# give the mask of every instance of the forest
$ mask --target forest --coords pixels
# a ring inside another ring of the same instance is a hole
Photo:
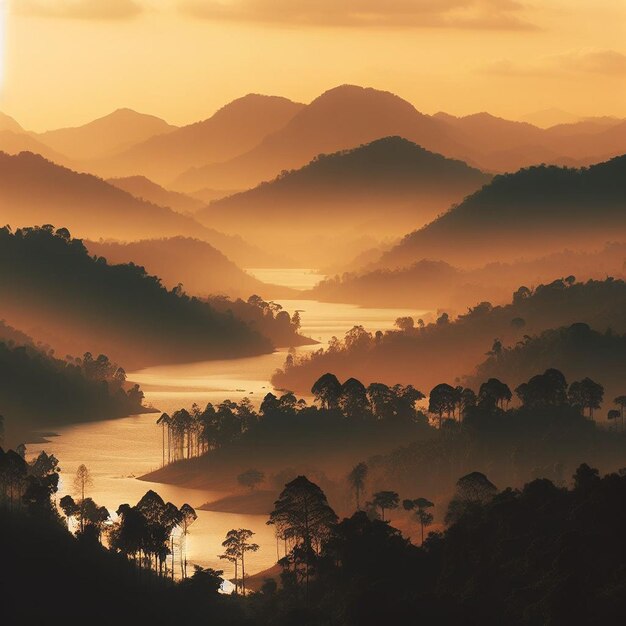
[[[180,286],[167,290],[158,277],[148,275],[144,268],[133,263],[109,265],[104,257],[91,257],[80,240],[72,238],[67,229],[46,226],[12,230],[6,227],[0,230],[0,290],[3,300],[5,318],[11,322],[17,319],[23,328],[38,327],[38,337],[66,353],[82,353],[89,349],[106,352],[129,367],[147,364],[234,357],[272,352],[273,346],[270,339],[233,314],[231,306],[220,302],[219,307],[185,294]],[[295,326],[263,316],[265,330],[275,328],[279,339],[287,337],[296,344],[300,341]],[[233,304],[253,319],[254,304]]]
[[[423,534],[432,523],[432,502],[422,496],[405,498],[401,505],[421,530],[419,546],[407,540],[384,516],[399,507],[399,493],[389,490],[373,494],[372,507],[363,511],[358,503],[340,520],[323,490],[301,474],[284,485],[267,519],[286,546],[275,577],[267,577],[257,590],[246,586],[245,555],[258,549],[252,529],[231,529],[223,540],[224,560],[234,566],[234,591],[230,596],[218,593],[224,571],[197,567],[188,575],[181,556],[182,577],[174,582],[169,571],[175,567],[173,529],[179,523],[183,536],[192,531],[196,513],[188,504],[178,508],[149,490],[136,505],[120,504],[114,516],[84,495],[89,487],[89,471],[83,464],[74,478],[82,489],[82,499],[62,498],[64,521],[52,503],[58,484],[59,460],[44,453],[28,464],[17,451],[0,451],[1,550],[14,566],[1,572],[4,615],[26,623],[46,618],[50,603],[69,587],[73,594],[72,611],[87,612],[99,603],[102,584],[107,587],[107,610],[129,620],[215,619],[226,624],[318,625],[338,622],[354,626],[392,621],[435,620],[444,624],[501,624],[504,616],[508,623],[523,626],[540,623],[574,623],[618,625],[625,610],[623,565],[626,482],[625,471],[603,475],[585,463],[558,483],[541,477],[516,488],[499,488],[483,473],[475,471],[457,478],[441,530]],[[39,589],[36,600],[25,603],[21,592],[26,584]],[[356,467],[349,480],[357,488],[366,476]],[[69,524],[76,524],[76,535],[67,532]],[[29,566],[36,557],[38,567]]]

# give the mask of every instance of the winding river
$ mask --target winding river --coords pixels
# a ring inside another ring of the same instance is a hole
[[[72,478],[81,462],[87,465],[94,480],[87,493],[98,503],[114,512],[121,503],[135,504],[148,489],[156,490],[163,498],[179,506],[186,502],[195,508],[225,494],[141,481],[135,478],[160,466],[162,455],[161,429],[155,425],[157,413],[132,416],[127,418],[79,424],[51,429],[56,433],[47,443],[28,445],[29,458],[44,448],[59,459],[62,471],[58,498],[73,491]],[[195,402],[202,406],[208,402],[219,402],[228,398],[236,402],[245,396],[258,403],[271,388],[269,377],[285,360],[286,350],[278,350],[272,354],[240,359],[152,367],[128,374],[129,379],[140,384],[145,393],[147,402],[161,411],[171,412]],[[270,567],[276,561],[276,546],[273,530],[267,526],[265,516],[198,511],[198,520],[191,526],[186,546],[188,562],[225,570],[225,575],[231,575],[229,565],[217,557],[225,534],[231,528],[249,528],[256,533],[255,540],[260,546],[260,550],[247,556],[247,573],[251,574]],[[417,310],[362,308],[350,305],[322,303],[310,300],[285,300],[280,302],[287,311],[301,310],[302,332],[324,344],[334,335],[340,337],[355,324],[361,324],[369,330],[387,329],[392,327],[396,318],[403,315],[421,316],[426,312]],[[321,278],[308,270],[253,269],[248,271],[263,280],[304,290]],[[320,346],[307,346],[298,351],[316,349]]]

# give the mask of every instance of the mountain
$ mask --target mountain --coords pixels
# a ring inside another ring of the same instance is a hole
[[[496,176],[490,183],[426,226],[408,235],[397,245],[381,256],[378,266],[391,268],[407,266],[422,258],[434,258],[471,267],[495,260],[506,261],[525,255],[539,255],[569,247],[575,249],[591,249],[608,241],[623,240],[626,232],[626,155],[599,164],[580,169],[540,166],[523,169],[513,174]]]
[[[85,241],[85,245],[91,254],[106,258],[108,262],[116,264],[133,262],[146,268],[150,274],[158,275],[169,288],[174,288],[181,282],[187,292],[201,296],[224,294],[231,297],[241,297],[245,299],[254,294],[270,299],[280,297],[293,297],[294,293],[289,289],[263,283],[241,269],[218,250],[206,242],[186,237],[171,237],[171,238],[144,240],[129,243]]]
[[[227,231],[264,233],[264,239],[274,234],[283,239],[285,232],[313,234],[327,232],[329,223],[335,235],[341,231],[365,233],[401,233],[403,229],[430,220],[441,210],[487,183],[491,177],[463,163],[431,152],[401,137],[387,137],[353,149],[320,156],[298,170],[284,173],[274,180],[247,191],[214,202],[197,213],[198,219]]]
[[[143,176],[132,176],[123,178],[112,178],[107,180],[108,183],[127,192],[136,197],[161,206],[170,208],[181,213],[192,213],[203,207],[205,203],[200,200],[184,194],[166,189]]]
[[[446,262],[423,259],[409,266],[392,270],[386,269],[347,271],[321,282],[308,292],[301,294],[303,298],[308,298],[320,301],[347,303],[370,307],[396,307],[400,308],[464,310],[479,300],[485,300],[495,303],[505,302],[520,284],[535,285],[551,281],[556,276],[568,277],[574,275],[578,280],[601,279],[607,276],[624,279],[626,275],[626,240],[621,243],[612,243],[599,250],[588,252],[578,252],[567,250],[529,260],[523,259],[510,263],[494,262],[475,269],[464,269],[453,267]],[[360,268],[369,265],[366,258]]]
[[[531,113],[523,116],[521,121],[529,123],[542,128],[548,128],[558,124],[569,123],[573,123],[579,121],[581,117],[558,108],[548,108]]]
[[[139,113],[130,109],[123,108],[115,111],[110,114],[81,126],[47,131],[36,136],[37,139],[56,151],[67,155],[72,158],[81,160],[94,159],[112,154],[155,135],[170,132],[175,128],[160,118],[150,115]]]
[[[0,113],[0,131],[8,130],[17,133],[21,133],[25,132],[19,123],[13,118],[1,112]]]
[[[10,223],[13,227],[50,223],[67,227],[77,236],[91,238],[112,238],[126,241],[135,239],[181,235],[198,237],[212,244],[237,263],[254,266],[279,263],[275,256],[261,252],[238,237],[225,235],[200,224],[192,218],[137,198],[92,175],[79,173],[57,165],[36,154],[25,152],[18,155],[0,154],[0,209],[3,223]]]
[[[3,305],[3,314],[9,324],[19,323],[23,329],[49,343],[61,354],[82,354],[88,350],[108,355],[111,359],[131,368],[157,363],[181,362],[267,353],[272,351],[271,341],[254,330],[242,319],[182,293],[179,289],[166,290],[159,278],[147,274],[143,267],[135,265],[109,265],[105,259],[91,256],[80,240],[72,239],[67,230],[50,227],[19,229],[12,232],[7,227],[0,229],[0,295]]]
[[[22,152],[30,152],[38,154],[60,165],[71,167],[74,163],[66,156],[57,152],[34,137],[22,131],[4,130],[0,130],[0,151],[13,155],[16,155]]]
[[[117,154],[111,158],[92,164],[98,173],[108,176],[127,176],[131,174],[142,174],[160,183],[167,184],[175,177],[189,168],[232,158],[253,148],[268,135],[287,124],[304,105],[280,97],[249,94],[226,105],[207,120],[182,127],[166,135],[152,137]],[[190,190],[199,189],[207,185],[200,184]],[[215,188],[224,188],[220,182]],[[242,187],[236,186],[227,189]]]
[[[183,190],[193,190],[203,188],[247,188],[274,177],[283,170],[301,167],[320,154],[349,149],[384,137],[397,135],[418,143],[428,149],[451,155],[461,153],[461,147],[450,136],[445,123],[418,112],[413,105],[392,93],[350,85],[343,85],[324,93],[298,112],[288,124],[265,138],[258,146],[230,160],[191,169],[177,179],[174,186]]]

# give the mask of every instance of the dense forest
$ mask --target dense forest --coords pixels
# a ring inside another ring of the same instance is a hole
[[[89,351],[79,358],[68,355],[62,359],[55,357],[54,349],[42,344],[35,345],[29,336],[0,322],[0,404],[4,418],[5,433],[7,441],[16,441],[27,436],[32,437],[32,431],[53,425],[126,416],[151,410],[143,406],[143,393],[138,385],[127,383],[125,371],[103,354],[94,357]]]
[[[594,249],[612,240],[617,230],[624,228],[624,210],[626,202],[625,176],[626,156],[618,156],[609,161],[578,169],[539,165],[495,177],[492,181],[426,226],[409,234],[398,244],[382,255],[378,263],[380,267],[396,268],[409,265],[423,258],[433,258],[475,267],[495,260],[510,261],[523,256],[536,256],[569,248],[582,249]]]
[[[409,317],[397,319],[397,330],[372,333],[358,326],[347,332],[343,340],[333,339],[326,348],[287,362],[284,368],[276,372],[272,379],[275,386],[299,392],[309,389],[310,381],[331,370],[341,377],[353,376],[368,383],[375,382],[412,384],[421,388],[430,387],[442,380],[454,381],[458,378],[469,375],[495,345],[510,345],[523,340],[524,336],[581,322],[602,333],[609,329],[618,334],[626,332],[623,312],[626,306],[626,282],[610,278],[600,281],[576,282],[575,277],[571,276],[533,288],[522,286],[516,290],[509,304],[497,306],[485,301],[452,319],[446,311],[439,311],[435,319],[429,323]],[[564,364],[566,375],[568,365]]]
[[[17,320],[23,329],[37,328],[37,336],[63,353],[81,354],[88,350],[106,353],[129,368],[149,364],[225,358],[271,352],[273,348],[270,340],[232,313],[230,306],[219,305],[221,310],[207,302],[186,295],[180,286],[167,290],[158,278],[147,274],[144,268],[133,264],[109,265],[104,257],[91,257],[82,242],[71,238],[68,229],[45,227],[11,230],[6,227],[0,230],[0,294],[3,300],[4,316],[10,322]],[[288,313],[283,312],[281,317],[289,316],[286,333],[284,321],[265,318],[265,328],[276,327],[282,339],[296,344],[302,341]],[[238,308],[248,310],[251,318],[255,304],[237,303]]]
[[[72,610],[86,613],[100,604],[103,584],[107,591],[107,610],[122,622],[210,619],[224,624],[315,625],[339,623],[347,626],[425,620],[446,624],[499,625],[504,617],[512,625],[579,623],[618,626],[625,610],[623,568],[626,480],[622,472],[600,477],[598,470],[584,463],[559,483],[542,477],[515,489],[500,489],[484,474],[475,470],[458,478],[447,508],[444,525],[424,539],[424,528],[431,526],[433,501],[412,495],[401,502],[422,539],[411,543],[385,517],[385,511],[399,509],[399,492],[388,490],[374,494],[369,511],[356,510],[340,520],[321,487],[301,475],[286,483],[267,519],[285,543],[285,555],[278,560],[278,570],[255,591],[245,581],[245,554],[257,550],[252,529],[231,529],[223,542],[223,558],[235,566],[234,595],[219,595],[223,571],[199,567],[176,583],[170,577],[167,562],[174,564],[170,537],[176,527],[187,533],[197,514],[188,504],[178,508],[149,490],[136,505],[120,504],[113,522],[108,511],[83,495],[79,502],[65,496],[60,504],[68,521],[62,521],[52,502],[58,487],[59,461],[43,452],[29,464],[16,451],[0,452],[0,549],[12,568],[2,568],[3,615],[17,624],[43,620],[60,594],[72,589]],[[24,602],[22,592],[26,585],[38,590],[37,602]],[[89,472],[83,465],[75,478],[84,484]],[[67,528],[73,519],[78,526],[74,537]],[[366,476],[358,471],[351,482],[356,485]]]

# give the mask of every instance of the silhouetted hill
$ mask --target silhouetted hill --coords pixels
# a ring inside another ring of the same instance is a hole
[[[54,150],[67,155],[76,160],[84,160],[107,156],[156,135],[169,132],[177,128],[155,116],[139,113],[127,108],[123,108],[81,126],[52,130],[37,135],[37,139],[47,145]]]
[[[182,127],[166,135],[154,137],[131,147],[107,160],[91,164],[97,171],[108,176],[126,176],[132,174],[141,174],[165,184],[189,168],[232,158],[253,148],[269,134],[283,127],[304,106],[281,97],[249,94],[224,106],[208,119]],[[231,189],[220,182],[216,187]],[[207,185],[199,184],[191,190],[198,189]]]
[[[530,260],[517,260],[511,263],[494,262],[478,268],[464,270],[444,262],[423,259],[407,267],[392,269],[366,269],[370,259],[362,258],[361,269],[326,279],[302,296],[324,301],[350,303],[363,306],[432,309],[449,307],[453,310],[463,310],[479,299],[500,302],[506,301],[513,290],[520,284],[536,285],[551,280],[555,276],[575,276],[578,280],[602,279],[609,275],[618,278],[626,278],[626,243],[612,243],[597,251],[589,252],[578,252],[567,250]]]
[[[36,335],[56,348],[61,354],[81,354],[86,351],[101,352],[130,368],[148,364],[224,358],[265,353],[273,350],[270,341],[251,329],[249,325],[227,312],[220,312],[208,303],[187,296],[178,289],[167,290],[156,277],[148,275],[142,267],[134,265],[109,265],[103,257],[91,257],[80,240],[71,238],[66,230],[53,231],[50,227],[18,230],[13,234],[6,228],[0,229],[0,293],[5,320],[27,330],[37,327]]]
[[[319,154],[344,150],[385,137],[397,135],[418,143],[428,149],[450,155],[458,154],[460,148],[450,136],[444,123],[420,113],[408,102],[388,92],[348,85],[344,85],[327,91],[297,113],[285,127],[268,136],[257,146],[244,154],[223,162],[191,169],[176,180],[176,187],[186,190],[193,190],[205,187],[216,188],[247,188],[274,177],[283,170],[301,167]]]
[[[192,294],[203,296],[222,294],[246,299],[254,293],[269,299],[280,297],[293,297],[296,292],[286,288],[263,283],[241,269],[218,250],[206,242],[191,238],[181,237],[145,240],[130,243],[85,241],[85,245],[91,254],[106,258],[108,262],[115,264],[132,262],[145,268],[151,274],[159,276],[167,287],[173,288],[182,283],[186,291]]]
[[[610,331],[600,332],[591,329],[588,324],[579,323],[566,327],[546,330],[535,336],[525,335],[523,339],[515,344],[504,348],[500,354],[491,356],[477,367],[475,373],[468,377],[468,385],[480,384],[491,377],[506,381],[512,389],[538,372],[551,368],[561,370],[568,380],[578,380],[589,377],[604,386],[606,405],[610,406],[613,398],[623,394],[626,387],[626,335],[616,334]]]
[[[443,381],[450,383],[472,371],[492,348],[496,338],[503,345],[513,344],[528,334],[538,334],[545,330],[583,322],[600,332],[610,328],[616,333],[626,333],[626,283],[622,280],[591,281],[580,283],[559,279],[547,284],[537,286],[534,290],[524,287],[517,289],[509,305],[495,306],[488,302],[482,302],[453,320],[439,311],[437,320],[423,326],[416,319],[414,327],[374,335],[358,326],[348,332],[343,342],[333,342],[326,350],[313,353],[278,371],[271,380],[275,387],[300,392],[310,389],[312,382],[327,372],[333,372],[341,379],[352,376],[367,384],[374,382],[412,384],[424,392]]]
[[[286,230],[328,232],[329,219],[335,232],[342,228],[363,233],[370,231],[399,233],[406,225],[424,222],[433,217],[441,207],[460,199],[489,181],[491,177],[460,161],[456,161],[431,152],[401,137],[387,137],[354,149],[319,156],[301,169],[285,173],[274,180],[247,191],[211,203],[197,214],[198,219],[228,231],[245,232],[263,230],[276,231],[276,224],[280,224],[280,235]]]
[[[497,176],[490,183],[426,226],[408,235],[396,246],[382,255],[379,265],[386,267],[406,266],[423,257],[439,258],[453,263],[463,262],[466,267],[496,260],[509,260],[524,255],[545,253],[569,247],[576,248],[591,248],[622,237],[626,231],[626,155],[588,168],[572,169],[549,166],[541,166],[520,170],[514,174]]]
[[[136,197],[161,206],[170,208],[178,212],[185,213],[193,213],[205,205],[203,201],[188,195],[166,189],[143,176],[131,176],[123,178],[112,178],[107,180],[108,183],[131,194]]]
[[[103,355],[94,357],[89,353],[78,359],[68,355],[64,360],[54,356],[54,350],[44,346],[35,346],[27,340],[21,343],[3,337],[0,341],[0,409],[5,419],[6,440],[18,443],[25,437],[32,436],[33,430],[70,423],[120,417],[150,411],[142,405],[143,395],[139,387],[127,383],[124,370]]]
[[[79,173],[59,166],[33,153],[24,153],[14,156],[0,153],[0,202],[3,223],[10,223],[13,227],[52,223],[66,225],[76,236],[96,238],[110,238],[123,240],[182,235],[202,238],[234,260],[244,265],[260,266],[276,264],[275,257],[254,248],[238,237],[228,236],[201,225],[192,218],[163,207],[138,199],[92,175]]]

